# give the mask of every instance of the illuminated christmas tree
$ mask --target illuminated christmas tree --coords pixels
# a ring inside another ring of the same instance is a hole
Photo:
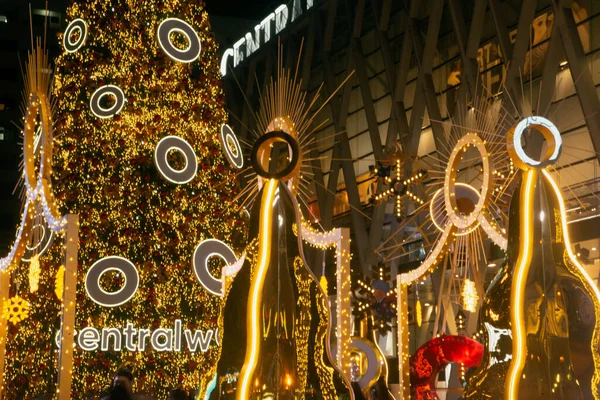
[[[99,0],[74,2],[67,10],[68,27],[61,39],[65,50],[56,63],[56,80],[53,93],[57,102],[52,164],[52,189],[59,212],[79,215],[79,241],[75,330],[72,398],[83,398],[104,391],[119,368],[130,367],[136,377],[136,389],[164,399],[169,390],[178,386],[203,390],[213,377],[221,350],[218,343],[218,322],[223,300],[203,287],[195,273],[193,259],[196,246],[204,239],[217,238],[237,249],[243,247],[243,225],[238,213],[228,206],[238,190],[231,170],[226,166],[217,136],[222,124],[226,122],[216,46],[202,1]],[[13,291],[31,303],[28,319],[9,326],[6,371],[10,397],[23,392],[28,398],[45,387],[54,389],[56,359],[54,338],[59,326],[60,303],[53,292],[62,282],[59,269],[64,257],[61,246],[53,246],[39,258],[41,272],[39,294],[30,294],[21,278],[21,289]],[[210,265],[212,276],[220,276],[216,262]],[[30,362],[19,360],[20,354],[28,355]],[[109,328],[116,328],[111,335],[103,332]],[[40,345],[26,348],[30,342]],[[43,375],[39,368],[50,370]],[[39,315],[46,308],[46,317]]]

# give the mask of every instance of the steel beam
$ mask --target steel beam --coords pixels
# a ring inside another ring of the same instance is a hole
[[[301,82],[302,91],[307,91],[310,78],[311,69],[316,39],[316,28],[315,26],[318,20],[318,14],[312,14],[310,22],[308,35],[304,45],[303,53],[304,57],[302,61]],[[312,173],[313,173],[314,187],[318,205],[321,216],[322,218],[322,212],[325,208],[325,203],[327,196],[326,187],[324,183],[324,179],[321,162],[319,158],[318,150],[315,148],[310,153]]]
[[[539,97],[534,115],[545,115],[547,111],[552,103],[556,87],[556,77],[559,71],[559,66],[560,60],[564,53],[558,28],[558,24],[554,22],[548,45],[548,49],[545,60],[540,83],[541,87],[539,93]],[[540,158],[542,154],[544,140],[541,135],[529,135],[526,140],[527,152],[536,159]]]
[[[477,96],[477,85],[479,72],[479,68],[477,58],[481,35],[484,24],[486,7],[486,0],[475,0],[473,14],[469,33],[466,32],[466,26],[458,0],[448,0],[448,4],[458,44],[460,51],[463,68],[461,75],[461,84],[459,90],[459,99],[463,99],[462,94],[467,88],[472,100]]]
[[[346,125],[349,109],[349,103],[352,87],[348,82],[343,89],[341,102],[334,96],[330,102],[330,108],[334,125],[340,141],[333,149],[331,169],[328,179],[328,194],[326,206],[322,213],[322,224],[327,229],[331,228],[337,183],[340,169],[343,171],[345,184],[349,202],[351,207],[350,211],[353,227],[352,232],[355,238],[358,260],[364,273],[369,272],[369,255],[372,251],[370,247],[360,199],[348,136],[346,130]],[[337,1],[330,1],[326,27],[324,35],[317,35],[322,39],[323,63],[325,78],[326,93],[333,94],[337,87],[331,63],[331,47],[337,9]],[[354,18],[348,18],[350,22],[354,19],[354,23],[350,25],[354,32],[361,30],[362,14],[358,13]],[[353,58],[351,40],[347,49],[347,60],[348,66],[347,71],[351,70]],[[321,28],[318,23],[317,29]]]
[[[555,16],[555,23],[558,27],[566,55],[569,67],[589,132],[597,157],[600,152],[600,102],[584,51],[583,46],[578,34],[577,27],[570,6],[570,2],[561,2],[558,0],[552,0],[552,4]]]
[[[411,115],[409,155],[416,155],[418,152],[418,148],[422,131],[422,120],[426,104],[429,115],[435,143],[437,149],[442,148],[442,144],[445,139],[444,130],[440,122],[435,121],[441,121],[441,115],[436,93],[434,88],[432,75],[433,59],[439,34],[440,25],[444,0],[431,0],[430,5],[431,13],[429,17],[428,27],[424,47],[421,42],[420,32],[418,26],[418,21],[414,18],[410,18],[408,26],[410,30],[419,71],[419,75],[417,81],[417,87]]]
[[[523,114],[523,101],[521,91],[521,75],[530,41],[530,31],[534,16],[537,0],[523,0],[520,13],[516,39],[514,47],[511,43],[506,23],[502,12],[500,3],[494,0],[489,0],[489,6],[495,26],[504,64],[508,66],[505,82],[505,95],[508,95],[509,101],[504,103],[506,110],[512,110],[521,115]]]

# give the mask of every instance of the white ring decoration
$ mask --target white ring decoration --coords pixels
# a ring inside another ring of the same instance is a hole
[[[489,187],[491,183],[490,166],[490,162],[488,153],[484,143],[476,134],[470,133],[460,138],[450,155],[445,176],[444,189],[444,198],[446,211],[451,222],[459,229],[465,229],[477,222],[477,217],[482,211],[485,206],[489,196]],[[473,146],[478,150],[481,156],[483,172],[481,192],[477,203],[473,211],[467,215],[459,215],[456,211],[456,201],[455,196],[456,176],[459,164],[465,151],[468,146]]]
[[[123,92],[119,87],[112,85],[106,85],[97,89],[92,95],[90,102],[90,109],[94,115],[100,118],[110,118],[121,112],[125,104],[125,96]],[[115,98],[115,102],[113,106],[109,108],[103,108],[100,104],[100,100],[104,97],[112,94]]]
[[[122,257],[116,256],[108,256],[97,261],[91,266],[86,275],[85,284],[86,293],[94,302],[105,307],[115,307],[123,304],[129,301],[136,293],[139,285],[139,274],[134,264],[130,261]],[[124,275],[125,282],[122,288],[115,292],[110,293],[104,290],[100,284],[100,280],[104,273],[110,271],[118,271]]]
[[[532,168],[542,168],[549,163],[555,162],[560,155],[562,148],[562,138],[560,133],[556,126],[546,118],[539,116],[530,116],[520,121],[514,128],[509,131],[507,148],[514,162],[522,169]],[[547,144],[547,149],[544,160],[535,160],[528,156],[523,149],[521,141],[523,133],[527,128],[533,128],[539,131],[545,137]]]
[[[243,156],[243,152],[241,148],[240,144],[235,134],[230,126],[226,124],[222,124],[220,129],[219,140],[223,149],[225,156],[229,163],[233,168],[239,169],[243,168],[244,163]]]
[[[188,142],[181,138],[176,136],[167,136],[159,141],[155,149],[154,162],[157,169],[164,179],[175,184],[185,184],[193,180],[196,175],[198,164],[196,156],[192,147]],[[180,170],[173,168],[169,163],[167,157],[171,150],[175,150],[181,153],[185,160],[185,167]]]
[[[438,202],[444,202],[444,198],[440,198],[444,189],[445,188],[441,188],[436,191],[431,199],[429,207],[430,211],[430,215],[432,222],[439,232],[443,232],[444,228],[440,225],[445,225],[439,219],[439,214],[446,211],[445,207],[440,207]],[[476,199],[479,200],[480,195],[479,191],[469,184],[458,182],[455,187],[461,188],[469,192],[478,198]],[[457,231],[456,236],[463,236],[471,232],[479,226],[477,224],[466,229],[462,229]],[[449,218],[446,214],[445,218]],[[478,202],[473,202],[474,205]],[[438,209],[436,214],[436,208]]]
[[[66,29],[63,38],[63,46],[65,50],[69,53],[73,53],[80,49],[86,41],[87,35],[87,25],[83,19],[79,18],[72,21],[71,22]],[[80,31],[80,35],[77,41],[73,42],[71,39],[71,35],[76,31]]]
[[[172,59],[184,63],[190,63],[198,59],[201,51],[201,42],[196,32],[191,25],[180,19],[174,18],[167,18],[160,23],[157,32],[158,42],[163,51]],[[178,32],[182,34],[186,37],[188,44],[184,50],[179,49],[172,44],[170,36],[172,32]]]
[[[193,268],[196,276],[201,285],[209,292],[217,296],[223,296],[223,290],[222,279],[215,278],[208,269],[208,260],[212,257],[219,257],[230,266],[234,265],[238,260],[233,251],[228,245],[221,241],[216,239],[207,239],[199,243],[194,252],[193,261]],[[228,270],[228,273],[233,272]]]

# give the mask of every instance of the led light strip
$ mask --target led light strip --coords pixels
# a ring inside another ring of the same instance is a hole
[[[449,244],[454,241],[454,238],[457,228],[453,223],[447,223],[445,229],[427,258],[422,262],[420,266],[415,269],[405,273],[400,274],[399,278],[402,284],[406,285],[410,284],[419,279],[426,274],[429,269],[437,266],[439,262],[441,262],[445,254]]]
[[[511,325],[513,334],[512,349],[513,356],[511,362],[507,379],[507,389],[505,395],[505,400],[511,400],[518,399],[518,390],[521,373],[525,359],[524,355],[526,350],[525,341],[523,306],[524,287],[532,256],[531,251],[533,239],[532,230],[533,222],[532,201],[531,197],[537,172],[534,168],[525,172],[524,185],[521,187],[520,200],[521,207],[520,212],[520,241],[519,254],[513,279],[511,286],[511,297],[510,301],[511,311]]]
[[[572,250],[568,229],[566,217],[566,211],[563,199],[560,190],[548,171],[543,168],[542,172],[554,191],[558,200],[560,210],[562,230],[566,249],[570,260],[576,267],[593,290],[595,297],[593,300],[595,309],[597,315],[600,308],[600,291],[597,285],[587,273],[582,265],[578,261]],[[596,318],[596,326],[593,333],[591,350],[594,358],[595,370],[592,380],[593,397],[598,400],[600,396],[598,392],[598,383],[600,383],[600,378],[599,374],[600,366],[600,360],[597,359],[598,355],[597,354],[596,344],[600,339],[598,336],[598,325],[600,322]]]
[[[269,179],[263,192],[261,203],[261,224],[259,234],[259,253],[256,271],[256,275],[253,277],[250,289],[250,299],[247,309],[247,330],[251,333],[249,342],[250,350],[246,349],[246,354],[244,364],[242,368],[240,381],[237,392],[236,400],[246,400],[250,398],[249,393],[250,379],[253,374],[255,369],[260,348],[260,323],[259,319],[262,300],[261,295],[265,277],[268,268],[268,264],[271,247],[271,233],[273,214],[273,202],[278,182],[276,179]]]

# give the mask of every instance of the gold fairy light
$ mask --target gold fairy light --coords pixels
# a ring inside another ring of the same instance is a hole
[[[39,287],[39,284],[41,269],[38,255],[36,255],[30,260],[29,273],[29,282],[30,292],[33,293],[37,291]]]
[[[465,279],[462,292],[463,303],[463,307],[466,311],[473,312],[477,311],[477,306],[479,298],[475,284],[476,283],[469,279]]]

